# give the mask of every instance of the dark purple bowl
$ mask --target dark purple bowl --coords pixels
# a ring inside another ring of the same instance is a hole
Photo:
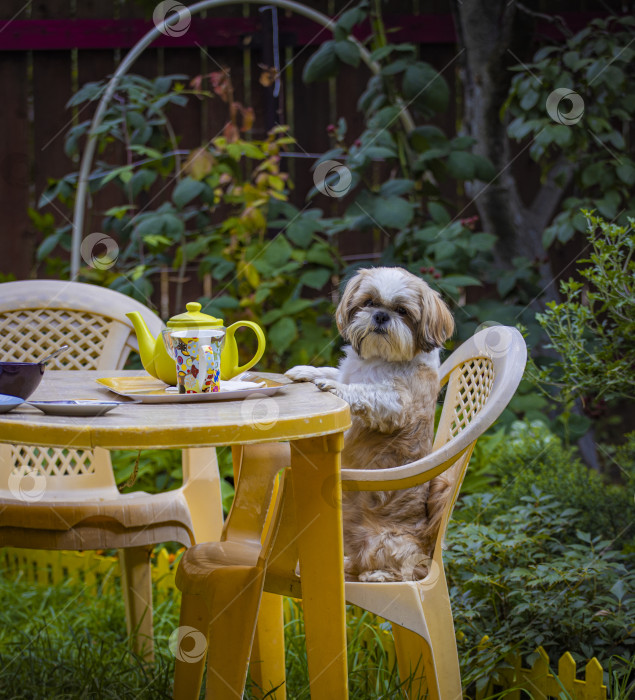
[[[33,393],[40,383],[45,370],[45,365],[40,363],[30,362],[0,362],[0,394],[15,396],[25,400]]]

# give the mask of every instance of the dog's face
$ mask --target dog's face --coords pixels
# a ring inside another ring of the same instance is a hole
[[[451,313],[438,294],[422,280],[402,268],[383,268],[361,269],[348,283],[336,312],[336,320],[339,332],[345,341],[350,343],[359,356],[364,359],[377,358],[396,362],[412,360],[415,355],[422,351],[428,352],[441,346],[454,330],[454,323]]]

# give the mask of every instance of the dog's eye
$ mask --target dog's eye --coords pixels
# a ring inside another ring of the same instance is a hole
[[[407,310],[403,307],[401,306],[396,308],[396,312],[401,315],[407,315]]]
[[[377,306],[377,304],[374,300],[370,299],[368,299],[364,304],[365,307],[373,307]]]

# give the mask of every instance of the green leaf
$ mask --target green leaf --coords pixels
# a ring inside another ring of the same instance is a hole
[[[392,45],[387,45],[378,48],[374,50],[371,54],[371,60],[376,61],[381,61],[392,53],[396,48]]]
[[[617,598],[618,602],[621,603],[623,598],[626,593],[626,587],[623,580],[620,579],[612,586],[610,590],[613,595]]]
[[[132,197],[134,200],[142,190],[148,190],[156,180],[157,176],[157,172],[152,170],[143,169],[136,172],[130,180],[129,185]]]
[[[297,330],[295,322],[291,318],[285,317],[275,322],[268,330],[267,335],[270,342],[270,346],[275,349],[275,351],[279,356],[286,351],[289,346],[297,337]]]
[[[474,158],[471,154],[459,151],[452,151],[448,157],[446,163],[449,171],[452,176],[460,180],[470,180],[474,178],[476,169],[476,163]]]
[[[635,167],[632,162],[624,162],[617,166],[616,172],[619,178],[627,185],[632,186],[635,182]]]
[[[270,243],[268,243],[261,257],[268,265],[275,269],[283,265],[290,259],[293,249],[283,235],[278,234]]]
[[[299,216],[289,224],[286,230],[286,234],[290,240],[294,242],[298,246],[302,248],[307,248],[311,242],[314,234],[322,229],[322,224],[314,219],[306,216]]]
[[[550,226],[543,231],[542,238],[542,244],[545,249],[549,248],[549,246],[553,243],[556,238],[557,232],[557,228],[554,224]]]
[[[448,141],[446,136],[440,128],[433,126],[418,126],[410,133],[410,142],[412,147],[418,152],[423,152],[431,148],[442,148],[448,146]]]
[[[324,244],[320,243],[316,243],[307,251],[306,261],[327,267],[332,270],[336,265],[336,258],[333,252]]]
[[[386,106],[381,109],[370,119],[368,124],[370,128],[379,130],[384,129],[393,124],[400,115],[401,111],[398,106]]]
[[[621,198],[619,194],[616,190],[609,190],[603,198],[597,201],[597,207],[602,216],[610,220],[614,219],[618,212],[621,202]]]
[[[537,102],[540,94],[531,87],[524,92],[520,101],[520,106],[523,110],[527,111],[534,107]]]
[[[362,148],[361,153],[366,156],[370,158],[382,159],[396,157],[397,155],[396,150],[392,149],[382,146],[370,146],[365,148]]]
[[[428,247],[437,262],[449,258],[455,254],[456,249],[456,245],[450,241],[445,240],[441,240]]]
[[[326,285],[330,278],[331,272],[329,269],[319,268],[314,270],[310,270],[303,273],[300,278],[300,283],[314,289],[320,290]]]
[[[381,73],[384,76],[388,76],[395,75],[403,71],[407,68],[409,64],[406,60],[402,59],[398,59],[391,62],[386,65],[382,66]]]
[[[477,154],[470,154],[475,166],[475,178],[483,182],[491,182],[496,179],[498,174],[494,166],[489,159]]]
[[[202,181],[195,180],[190,177],[187,177],[179,181],[172,193],[172,199],[176,206],[180,209],[187,205],[191,201],[201,194],[205,187],[205,185]]]
[[[336,75],[338,68],[338,63],[337,56],[335,52],[335,42],[331,40],[326,42],[310,57],[305,66],[303,72],[303,81],[306,83],[311,83],[319,80],[323,80]]]
[[[425,107],[434,113],[446,111],[449,100],[449,88],[443,77],[428,63],[418,62],[409,66],[405,72],[402,85],[404,96],[407,100],[413,102],[415,106],[420,108]]]
[[[552,130],[553,135],[553,139],[555,143],[562,147],[569,145],[573,139],[573,131],[570,126],[560,125],[555,125]]]
[[[603,162],[593,162],[582,171],[582,184],[586,187],[590,187],[598,183],[602,178],[603,172],[605,165]]]
[[[300,313],[314,305],[312,300],[297,298],[293,298],[291,299],[287,299],[282,306],[281,310],[284,315],[295,315]]]
[[[467,150],[478,141],[476,139],[470,136],[459,136],[452,139],[451,144],[451,150]]]
[[[345,63],[354,67],[359,66],[360,56],[359,45],[347,39],[345,40],[335,42],[335,52],[340,60]]]
[[[56,232],[46,237],[39,246],[36,253],[36,259],[40,261],[48,257],[59,243],[63,231],[56,231]]]
[[[99,184],[100,188],[112,180],[118,177],[122,178],[125,173],[132,174],[132,165],[127,165],[116,168],[112,170],[103,177]]]
[[[399,229],[407,226],[411,221],[414,215],[413,206],[407,201],[397,196],[392,196],[387,198],[377,198],[374,204],[373,214],[379,224],[386,227]]]
[[[482,282],[472,276],[455,274],[457,275],[448,275],[443,277],[443,282],[448,285],[451,285],[456,287],[475,286],[482,286]]]
[[[450,222],[450,216],[444,206],[437,202],[429,202],[428,206],[428,210],[434,222],[440,224],[442,227]]]
[[[388,197],[394,195],[401,195],[409,193],[414,187],[414,181],[407,179],[391,179],[382,184],[380,188],[380,194],[384,197]]]
[[[366,15],[360,8],[355,7],[342,13],[342,15],[337,19],[336,26],[340,29],[349,34],[354,26],[364,20]]]
[[[485,251],[492,250],[498,239],[494,234],[486,233],[475,233],[469,238],[469,243],[472,248],[477,251]]]

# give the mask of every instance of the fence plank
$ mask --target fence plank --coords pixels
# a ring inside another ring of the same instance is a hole
[[[607,696],[607,689],[603,682],[603,670],[597,658],[593,657],[586,665],[585,670],[585,681],[583,685],[578,682],[579,686],[579,700],[606,700]]]
[[[29,276],[35,240],[27,213],[29,202],[29,175],[30,169],[28,113],[28,83],[27,56],[25,52],[19,53],[0,52],[0,149],[0,210],[2,214],[0,225],[0,243],[3,253],[0,260],[0,274],[14,274],[18,280]],[[9,21],[26,18],[27,7],[22,0],[4,0],[0,5],[0,23],[3,27],[3,32],[11,30]]]
[[[59,179],[74,169],[74,164],[66,155],[64,149],[65,136],[72,125],[72,112],[66,109],[66,104],[72,94],[72,67],[71,52],[67,50],[61,51],[39,51],[33,53],[32,74],[33,102],[33,165],[35,192],[35,204],[46,188],[50,179]],[[33,6],[33,19],[48,19],[58,17],[71,17],[71,0],[48,0]],[[41,213],[50,213],[54,218],[58,226],[71,225],[73,214],[57,201],[37,210]],[[42,232],[37,232],[37,242],[40,243],[43,238]]]
[[[77,51],[77,70],[78,88],[92,81],[103,81],[115,71],[118,57],[112,49],[88,49]],[[117,185],[112,183],[92,196],[86,214],[85,235],[102,229],[101,222],[105,211],[114,206],[124,203],[125,195]],[[83,0],[77,4],[76,17],[80,19],[112,19],[118,10],[118,0]],[[125,164],[125,150],[122,142],[116,141],[108,145],[103,154],[97,156],[100,160],[119,165]],[[90,102],[80,106],[81,112],[79,116],[80,121],[92,119],[96,106],[96,102]]]

